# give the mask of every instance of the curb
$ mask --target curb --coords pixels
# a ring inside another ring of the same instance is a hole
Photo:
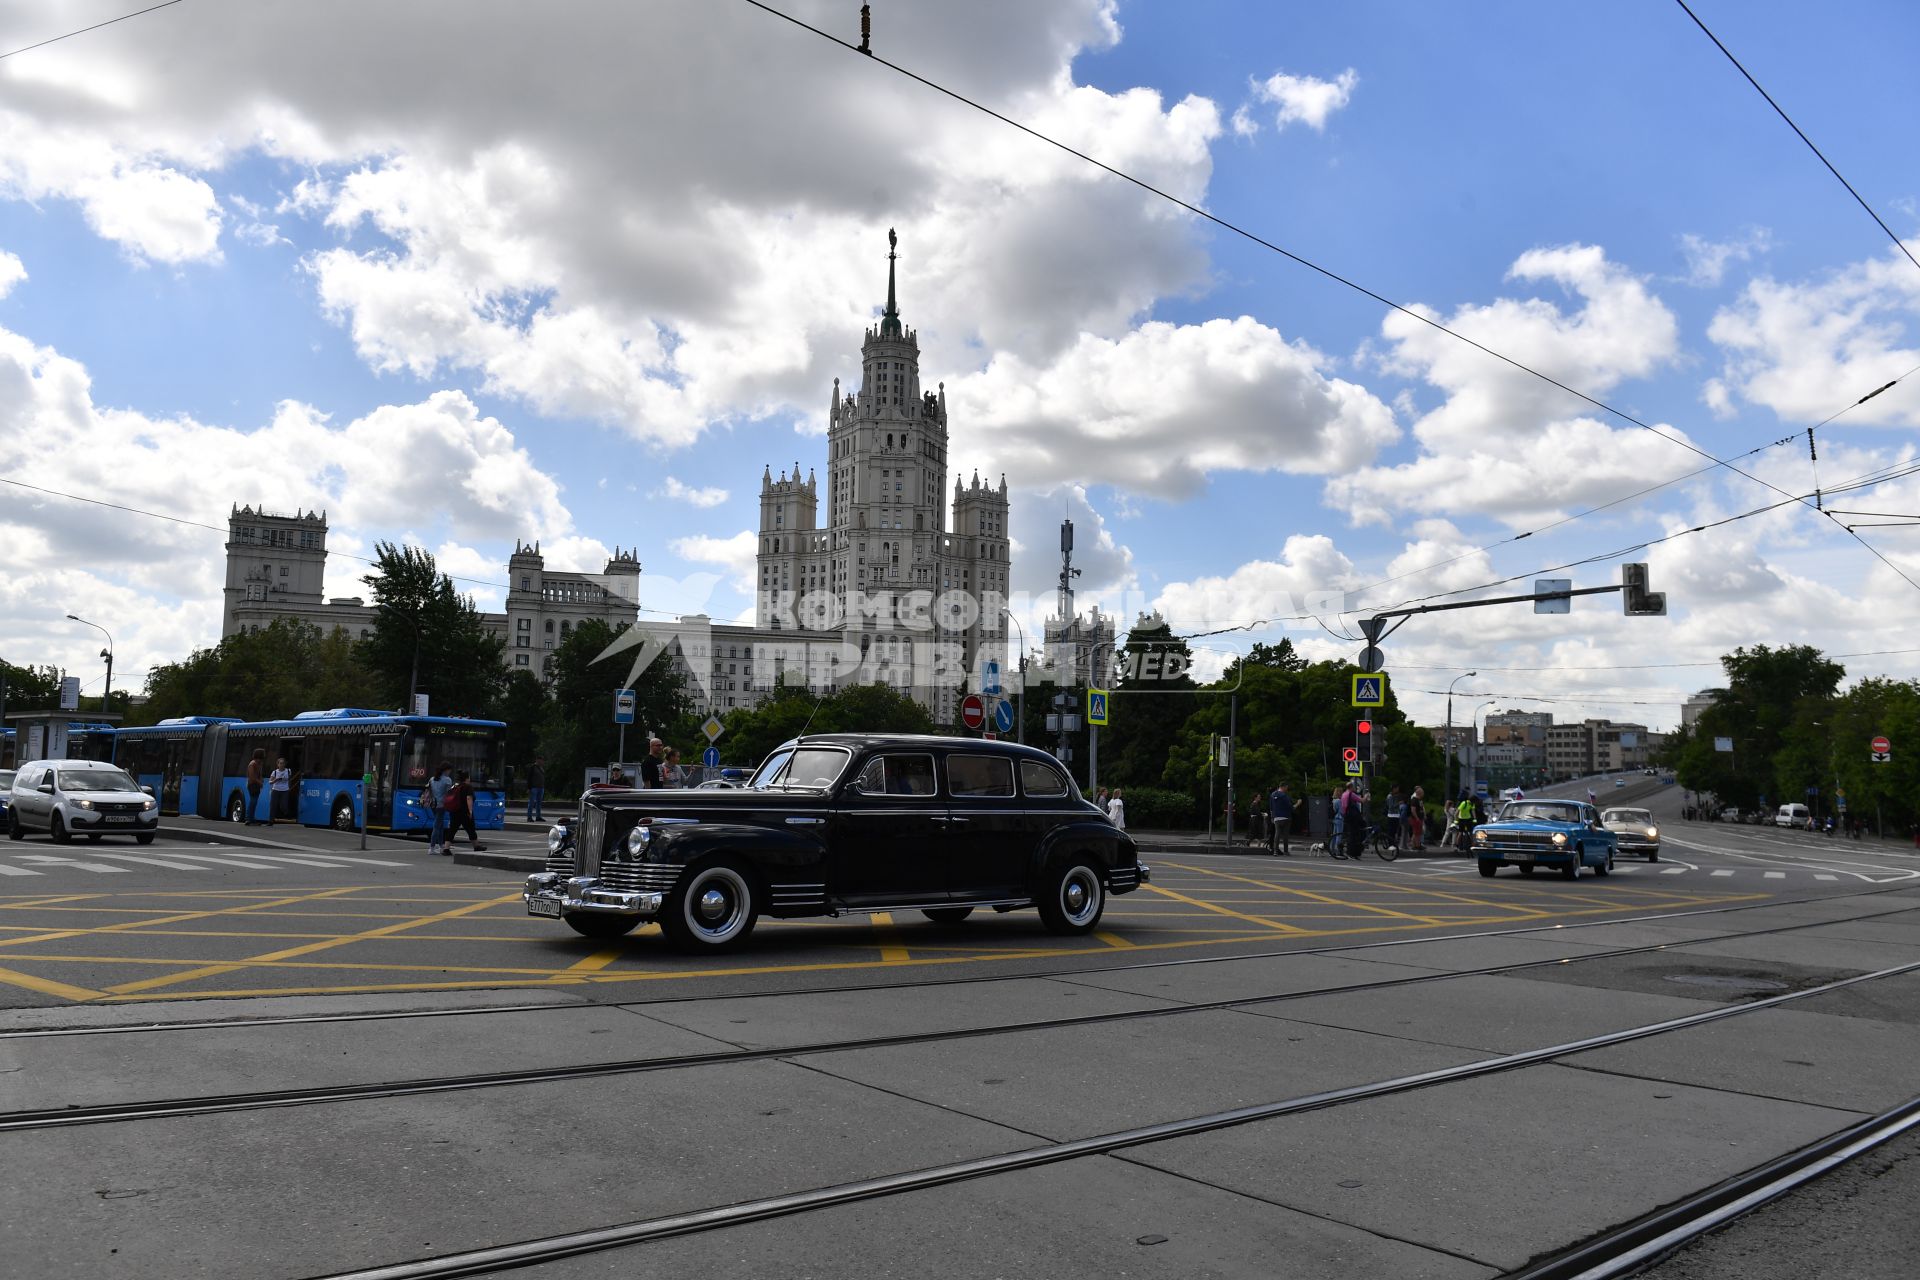
[[[452,862],[457,865],[517,871],[530,874],[545,869],[545,857],[538,857],[488,852],[476,853],[470,851],[452,854]]]

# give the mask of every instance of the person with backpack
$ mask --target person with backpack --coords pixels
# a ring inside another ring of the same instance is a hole
[[[1270,852],[1276,856],[1290,856],[1289,840],[1294,806],[1285,782],[1280,782],[1268,796],[1270,816]]]
[[[1475,822],[1475,807],[1471,793],[1462,791],[1455,813],[1455,829],[1458,841],[1458,851],[1464,855],[1472,850],[1471,835]]]
[[[455,782],[448,792],[445,803],[449,811],[447,841],[444,851],[450,857],[454,837],[463,826],[467,833],[472,851],[483,852],[487,847],[479,842],[475,821],[475,790],[470,781],[469,771],[458,771]]]
[[[443,760],[436,768],[434,775],[423,790],[418,802],[431,816],[432,825],[429,836],[429,855],[434,856],[443,854],[450,823],[450,812],[446,800],[454,784],[450,774],[450,765]]]

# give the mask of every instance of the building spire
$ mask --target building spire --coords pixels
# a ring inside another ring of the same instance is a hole
[[[897,234],[891,227],[888,234],[889,244],[889,272],[887,301],[880,332],[881,338],[899,340],[902,336],[902,328],[897,307],[895,277],[895,261],[897,257]]]

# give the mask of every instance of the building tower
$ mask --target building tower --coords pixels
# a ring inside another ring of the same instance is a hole
[[[249,506],[231,508],[224,593],[222,637],[233,635],[245,627],[263,623],[274,617],[324,609],[326,513],[279,515]]]

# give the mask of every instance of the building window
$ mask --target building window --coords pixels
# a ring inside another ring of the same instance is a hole
[[[554,633],[555,625],[553,619],[547,619],[544,625],[545,632],[550,636]]]
[[[516,655],[516,665],[520,667],[530,667],[530,656],[525,654]]]
[[[530,631],[531,627],[531,620],[523,617],[517,620],[517,630],[523,632]]]

